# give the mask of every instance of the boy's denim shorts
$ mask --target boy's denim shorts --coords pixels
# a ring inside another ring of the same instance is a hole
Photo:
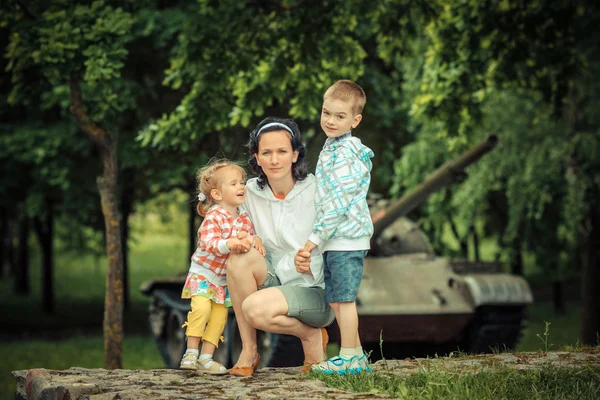
[[[325,292],[325,296],[327,303],[338,302],[355,302],[362,278],[364,258],[368,252],[364,250],[357,251],[327,251],[323,254],[324,266]]]
[[[320,328],[327,327],[334,321],[335,317],[333,311],[325,300],[325,293],[323,289],[319,287],[304,287],[292,285],[281,285],[280,281],[269,265],[267,276],[264,283],[258,288],[259,290],[270,287],[275,287],[281,291],[287,301],[288,307],[287,315],[293,317],[310,326]]]

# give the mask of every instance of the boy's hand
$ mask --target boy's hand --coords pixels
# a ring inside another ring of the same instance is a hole
[[[266,250],[264,246],[261,238],[257,236],[254,236],[253,243],[254,241],[254,246],[259,253],[264,257],[266,257]]]
[[[312,272],[310,268],[310,251],[306,251],[305,249],[299,249],[294,259],[297,272],[302,273],[308,274],[312,275]]]
[[[232,238],[228,240],[227,241],[227,247],[230,249],[231,253],[238,254],[245,253],[249,251],[251,247],[251,243],[248,239],[244,239]]]
[[[315,247],[316,249],[317,245],[311,241],[309,239],[305,244],[303,250],[306,251],[311,252]]]

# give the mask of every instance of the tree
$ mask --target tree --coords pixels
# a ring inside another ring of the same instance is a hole
[[[464,185],[462,194],[452,199],[470,214],[481,212],[487,196],[498,190],[506,195],[508,202],[503,239],[510,246],[523,241],[551,271],[566,260],[582,259],[582,309],[581,340],[587,344],[595,344],[600,325],[600,294],[594,289],[600,282],[600,270],[598,266],[598,219],[596,214],[600,201],[597,182],[600,172],[594,155],[599,145],[590,106],[595,100],[588,90],[598,69],[598,37],[591,31],[599,16],[597,9],[566,1],[543,1],[532,3],[512,1],[483,1],[456,0],[449,2],[433,2],[431,6],[438,14],[426,24],[423,34],[426,48],[412,99],[411,117],[425,142],[445,142],[450,150],[462,147],[480,135],[485,122],[501,120],[508,104],[496,101],[512,92],[529,99],[527,104],[540,106],[540,111],[530,111],[528,124],[500,137],[500,141],[517,148],[518,154],[506,147],[499,160],[492,155],[482,163],[472,184]],[[398,170],[418,158],[416,151],[397,164]],[[485,106],[495,102],[504,106],[484,115]],[[540,115],[549,130],[539,130]],[[582,257],[575,256],[573,248],[582,253]],[[554,249],[565,249],[560,255]],[[494,159],[497,165],[489,165]]]
[[[105,1],[95,1],[88,4],[73,4],[67,1],[55,1],[46,7],[28,9],[21,6],[8,17],[3,13],[4,24],[9,24],[11,31],[11,39],[7,53],[10,62],[8,67],[13,75],[14,87],[9,100],[14,103],[25,102],[32,97],[41,95],[39,90],[28,87],[27,75],[39,70],[43,76],[42,85],[44,89],[61,87],[68,96],[69,109],[80,129],[94,145],[103,162],[103,172],[97,181],[105,223],[108,264],[104,318],[105,368],[120,368],[122,364],[122,308],[123,296],[121,235],[118,213],[117,181],[118,169],[115,136],[103,126],[110,126],[110,118],[131,106],[130,97],[124,93],[128,88],[122,86],[118,80],[127,51],[124,46],[132,39],[128,33],[133,21],[130,13]]]

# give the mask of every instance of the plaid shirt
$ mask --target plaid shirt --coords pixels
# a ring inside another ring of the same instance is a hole
[[[238,232],[244,231],[253,236],[254,234],[254,228],[246,211],[241,211],[238,217],[235,218],[218,204],[210,208],[204,219],[198,232],[198,240],[197,249],[191,258],[195,263],[209,269],[218,276],[225,276],[226,262],[228,257],[229,251],[226,246],[227,239],[236,237]]]
[[[371,236],[373,232],[373,226],[366,199],[370,183],[371,159],[374,155],[373,151],[361,143],[360,139],[353,137],[350,132],[338,137],[327,139],[319,156],[316,168],[317,187],[315,197],[316,216],[313,233],[308,239],[319,246],[325,241],[333,239],[348,239],[353,240]]]

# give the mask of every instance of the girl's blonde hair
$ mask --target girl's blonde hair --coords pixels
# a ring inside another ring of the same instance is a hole
[[[227,167],[233,167],[239,169],[242,175],[242,179],[246,181],[246,172],[240,165],[233,161],[225,159],[219,159],[215,160],[212,160],[206,165],[198,170],[196,177],[198,191],[200,196],[204,195],[204,200],[199,200],[197,207],[198,214],[204,217],[210,208],[216,203],[215,199],[211,196],[211,191],[214,189],[218,189],[221,183],[219,179],[216,176],[218,171]]]

